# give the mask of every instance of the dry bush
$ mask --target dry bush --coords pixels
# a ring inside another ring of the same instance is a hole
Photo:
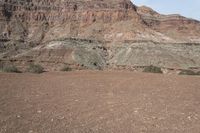
[[[157,67],[152,65],[150,66],[145,67],[145,70],[144,68],[143,72],[154,73],[163,73],[160,67]]]
[[[0,69],[4,72],[13,73],[20,73],[20,72],[16,66],[12,65],[5,65],[7,66],[2,66],[4,67]]]
[[[73,71],[71,70],[73,69],[68,66],[65,66],[61,69],[61,71],[65,71],[65,72],[69,71]]]
[[[30,64],[28,69],[26,70],[31,73],[35,73],[39,74],[44,72],[44,69],[41,65],[37,64]]]
[[[199,72],[195,72],[191,70],[183,70],[178,74],[181,75],[200,75],[200,70]]]

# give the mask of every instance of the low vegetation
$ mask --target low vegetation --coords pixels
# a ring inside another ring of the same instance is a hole
[[[73,69],[68,66],[65,66],[61,69],[61,71],[65,71],[65,72],[69,71],[73,71],[71,70]]]
[[[44,72],[44,69],[41,65],[37,64],[30,64],[27,70],[27,72],[34,73],[35,73],[39,74]]]
[[[200,71],[199,71],[195,74],[200,75]]]
[[[183,70],[178,74],[181,75],[200,75],[200,70],[199,72],[195,72],[191,70]]]
[[[2,72],[15,73],[20,73],[20,72],[16,66],[12,65],[7,65],[5,66],[4,66],[0,68]]]
[[[4,70],[3,69],[3,64],[4,63],[0,62],[0,71]]]
[[[144,68],[143,72],[154,73],[163,73],[160,67],[157,67],[152,65],[150,66],[145,67],[145,70]]]

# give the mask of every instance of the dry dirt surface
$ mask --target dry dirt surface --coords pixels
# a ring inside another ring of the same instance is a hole
[[[26,74],[14,74],[0,73],[0,133],[200,133],[200,77],[167,75],[139,73],[123,71],[119,72],[113,71],[77,71],[79,72],[53,73],[46,73],[38,75],[25,73]]]

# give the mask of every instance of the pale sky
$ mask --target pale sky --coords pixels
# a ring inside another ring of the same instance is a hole
[[[138,6],[145,5],[150,7],[157,11],[157,12],[165,14],[181,14],[183,16],[200,20],[200,0],[132,0],[133,3]]]

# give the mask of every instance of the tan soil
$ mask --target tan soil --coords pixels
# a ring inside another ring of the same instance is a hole
[[[53,73],[45,73],[40,75],[28,74],[14,74],[0,73],[0,133],[85,133],[166,133],[200,133],[200,77],[152,74],[129,72],[126,71],[118,72],[113,71],[109,72],[103,72],[79,71],[81,72]]]

